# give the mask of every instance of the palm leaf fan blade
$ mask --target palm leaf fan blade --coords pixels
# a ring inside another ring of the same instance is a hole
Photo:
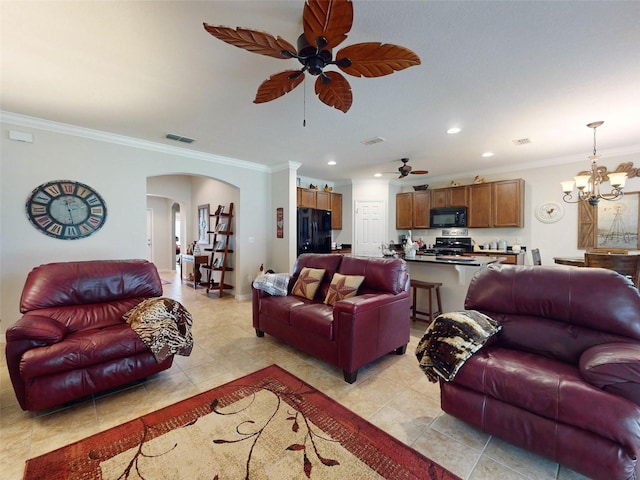
[[[305,38],[310,45],[316,46],[316,38],[323,37],[329,42],[322,49],[332,49],[347,38],[347,34],[350,30],[353,22],[353,6],[351,0],[307,0],[303,10],[303,26]]]
[[[263,82],[259,87],[254,100],[254,103],[263,103],[271,101],[284,95],[292,90],[300,84],[304,79],[304,73],[298,70],[287,70],[273,75]]]
[[[359,77],[377,77],[387,75],[421,63],[419,57],[412,51],[404,47],[392,44],[383,44],[379,42],[368,42],[351,45],[344,48],[339,51],[336,56],[336,61],[340,62],[340,59],[347,58],[351,60],[351,65],[347,66],[342,66],[338,63],[339,68],[347,74]]]
[[[328,81],[322,76],[318,76],[315,83],[315,92],[320,100],[327,105],[337,109],[345,113],[351,108],[353,98],[350,85],[344,76],[339,73],[334,71],[323,73],[330,80]]]
[[[205,30],[215,37],[229,44],[246,50],[255,53],[281,59],[286,59],[291,57],[281,54],[284,50],[292,53],[296,53],[296,49],[288,42],[280,37],[276,37],[268,33],[239,27],[235,29],[230,27],[220,26],[215,26],[203,23]]]

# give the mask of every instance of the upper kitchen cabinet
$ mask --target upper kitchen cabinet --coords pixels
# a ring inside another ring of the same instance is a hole
[[[524,227],[524,180],[519,179],[493,182],[493,195],[494,227]]]
[[[407,192],[405,193],[400,193],[396,195],[396,229],[401,230],[414,228],[412,227],[413,219],[413,192]]]
[[[469,228],[488,228],[492,226],[492,217],[491,213],[492,199],[492,188],[490,183],[485,183],[481,184],[469,185],[468,225]]]
[[[342,194],[330,192],[330,209],[332,214],[331,219],[331,226],[333,230],[342,230]]]
[[[473,185],[469,186],[469,218],[468,227],[473,228],[482,228],[523,227],[524,221],[524,182],[521,178]]]
[[[425,229],[429,228],[430,222],[431,195],[429,191],[425,190],[423,191],[419,191],[413,192],[413,201],[412,228],[419,229]]]
[[[297,187],[297,206],[305,208],[316,208],[316,191],[314,190]]]
[[[422,191],[400,193],[396,195],[396,229],[400,230],[407,229],[425,229],[429,228],[429,220],[431,200],[430,192],[426,190]]]
[[[469,199],[469,187],[465,185],[463,186],[451,187],[431,190],[431,208],[438,208],[460,206],[467,206]]]
[[[331,210],[331,200],[329,192],[321,191],[316,191],[316,209],[323,210]]]

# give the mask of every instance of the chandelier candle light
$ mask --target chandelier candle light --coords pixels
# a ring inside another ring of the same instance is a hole
[[[623,190],[626,180],[627,172],[615,172],[607,173],[606,168],[597,165],[598,158],[596,154],[596,129],[604,123],[603,121],[598,121],[587,124],[588,127],[593,129],[593,154],[588,157],[592,160],[590,173],[576,176],[573,181],[565,181],[561,182],[562,188],[564,193],[563,200],[567,203],[577,203],[581,201],[587,201],[590,205],[595,206],[599,203],[600,199],[611,201],[619,200],[623,195]],[[600,184],[608,179],[613,189],[609,194],[601,194],[600,189]],[[572,196],[574,181],[578,192],[578,199],[572,200]]]

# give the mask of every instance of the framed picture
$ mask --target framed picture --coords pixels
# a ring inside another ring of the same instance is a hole
[[[638,191],[631,193],[626,193],[621,199],[614,201],[600,201],[597,208],[596,248],[615,248],[638,249],[640,245],[638,244],[639,208],[640,196]]]
[[[198,238],[197,242],[200,244],[208,244],[209,242],[208,234],[209,228],[209,204],[198,205]]]
[[[281,208],[277,208],[276,215],[276,226],[277,238],[283,238],[283,208],[279,207]]]

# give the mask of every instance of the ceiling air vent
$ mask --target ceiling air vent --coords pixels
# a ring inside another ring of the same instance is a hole
[[[191,138],[178,135],[174,134],[167,134],[165,138],[169,139],[186,143],[193,143],[195,140]]]
[[[385,140],[385,139],[381,137],[374,137],[364,140],[362,140],[361,143],[365,145],[372,145],[386,141]]]
[[[531,143],[531,140],[528,138],[524,138],[520,139],[516,139],[512,141],[514,145],[518,146],[523,145],[525,145]]]

